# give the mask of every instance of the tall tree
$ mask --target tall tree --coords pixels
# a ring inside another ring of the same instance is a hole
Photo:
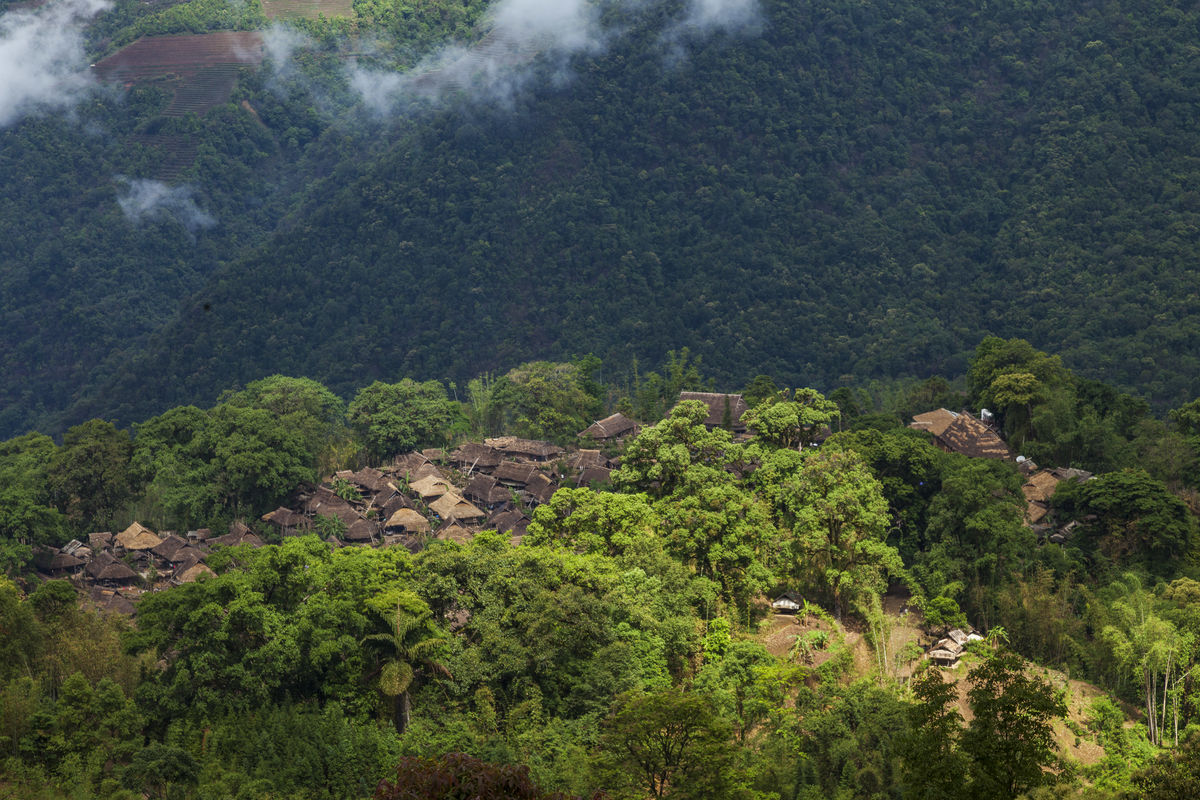
[[[411,689],[419,668],[448,677],[450,673],[438,658],[443,644],[441,633],[432,622],[432,612],[421,599],[411,592],[390,592],[386,596],[373,600],[371,606],[384,631],[367,635],[362,641],[377,652],[379,660],[377,679],[380,692],[392,702],[392,717],[397,733],[403,734],[409,725],[411,713]]]
[[[968,700],[974,717],[963,735],[962,749],[971,759],[971,792],[974,797],[1008,800],[1049,781],[1045,768],[1052,764],[1055,750],[1052,722],[1066,713],[1065,702],[1046,681],[1029,673],[1023,659],[1011,651],[1001,649],[988,654],[969,674]]]

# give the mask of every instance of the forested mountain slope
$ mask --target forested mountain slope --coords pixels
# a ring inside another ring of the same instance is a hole
[[[986,332],[1021,337],[1060,353],[1074,369],[1171,403],[1200,394],[1195,266],[1199,213],[1197,7],[1148,3],[763,3],[757,23],[701,33],[679,28],[680,4],[603,4],[603,46],[580,50],[568,63],[544,53],[514,93],[497,102],[462,94],[431,106],[406,100],[383,119],[356,108],[338,59],[307,53],[308,76],[324,70],[325,88],[248,77],[236,94],[260,114],[231,103],[199,123],[221,147],[190,176],[222,223],[196,232],[142,226],[108,249],[130,255],[139,247],[168,256],[74,289],[107,298],[131,292],[151,307],[125,337],[119,329],[32,324],[31,315],[91,319],[91,310],[23,288],[4,301],[5,431],[54,417],[57,427],[96,414],[132,420],[276,370],[313,375],[339,391],[400,374],[460,379],[523,359],[594,351],[610,364],[653,359],[669,348],[689,346],[717,378],[735,384],[764,371],[790,382],[829,386],[845,378],[962,372],[966,354]],[[54,275],[87,256],[94,212],[58,198],[78,221],[35,225],[4,252],[5,280],[17,269]],[[24,207],[6,168],[4,219],[19,219]],[[28,138],[37,120],[0,134]],[[74,341],[67,364],[47,354]],[[151,247],[144,236],[176,237]]]

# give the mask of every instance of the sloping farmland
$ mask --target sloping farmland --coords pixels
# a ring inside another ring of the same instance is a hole
[[[337,17],[346,17],[351,18],[355,17],[352,0],[261,0],[264,15],[270,19],[288,19],[301,18],[316,19],[320,14],[328,18]]]
[[[207,34],[142,38],[94,65],[93,70],[101,81],[122,83],[128,87],[141,82],[156,82],[172,91],[174,97],[165,115],[180,116],[189,112],[202,113],[229,100],[238,69],[243,66],[257,66],[263,59],[262,35],[258,32],[225,31]]]

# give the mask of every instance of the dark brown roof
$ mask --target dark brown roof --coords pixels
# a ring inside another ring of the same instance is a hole
[[[348,527],[342,537],[344,541],[351,542],[359,542],[370,541],[373,537],[375,525],[364,519],[360,519]]]
[[[480,443],[468,443],[461,446],[451,453],[451,461],[464,471],[493,468],[499,465],[503,457],[502,453],[496,449]]]
[[[600,441],[614,438],[631,433],[636,434],[640,424],[619,412],[595,422],[578,435],[582,437],[588,437]]]
[[[138,575],[132,569],[122,562],[114,560],[114,561],[101,569],[94,576],[96,580],[103,581],[126,581],[138,579]]]
[[[171,534],[166,537],[160,544],[152,548],[151,552],[160,557],[172,561],[176,560],[173,557],[178,550],[187,546],[187,541],[181,537]]]
[[[611,479],[611,470],[601,467],[588,467],[581,472],[576,481],[576,486],[580,488],[586,488],[590,486],[594,483],[608,483]]]
[[[190,562],[204,561],[205,553],[198,549],[189,545],[178,549],[174,553],[168,560],[179,569]]]
[[[478,503],[488,506],[493,506],[511,501],[510,489],[498,484],[496,480],[490,476],[480,474],[473,477],[463,493],[464,497]]]
[[[520,486],[526,485],[535,475],[539,474],[536,466],[512,461],[504,461],[494,471],[493,476],[496,480],[507,485]]]
[[[403,477],[407,475],[412,475],[419,468],[427,464],[429,460],[421,454],[414,452],[395,457],[391,466],[385,470],[389,473]]]
[[[264,544],[261,539],[251,532],[247,531],[246,533],[238,534],[232,532],[223,536],[208,540],[209,544],[231,547],[243,544],[248,544],[255,548],[262,547]]]
[[[546,441],[529,440],[511,436],[485,439],[485,445],[491,446],[509,455],[518,455],[539,460],[543,460],[555,457],[565,452],[563,448]]]
[[[512,510],[495,514],[488,518],[486,528],[495,530],[501,533],[513,533],[523,535],[530,521],[521,511]]]
[[[935,439],[949,451],[973,457],[1006,459],[1010,460],[1014,457],[1007,445],[998,434],[984,423],[968,414],[961,414]]]
[[[678,400],[681,403],[688,400],[697,400],[705,404],[709,409],[708,417],[704,420],[704,424],[709,427],[720,427],[724,424],[727,407],[733,431],[743,431],[747,428],[741,421],[743,413],[749,408],[741,394],[729,394],[685,391],[680,393]]]
[[[305,515],[284,507],[279,507],[276,510],[262,516],[261,520],[275,525],[281,529],[307,528],[311,525],[310,520]]]
[[[384,474],[378,470],[369,467],[365,467],[352,474],[348,480],[355,485],[370,492],[378,492],[386,489],[388,480]]]
[[[380,508],[380,517],[384,519],[390,518],[396,511],[406,508],[412,508],[411,502],[404,495],[397,492],[390,495]]]
[[[98,551],[111,545],[114,535],[110,532],[96,532],[89,534],[89,544],[93,549]]]
[[[526,486],[526,491],[541,503],[548,503],[558,487],[545,475],[541,473],[534,475]]]
[[[74,569],[86,564],[83,560],[72,555],[49,547],[49,549],[38,551],[35,556],[35,564],[41,569],[54,571]]]

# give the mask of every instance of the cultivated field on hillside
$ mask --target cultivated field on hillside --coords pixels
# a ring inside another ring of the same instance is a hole
[[[314,19],[323,14],[327,18],[338,16],[345,17],[355,17],[351,0],[262,0],[263,13],[270,19],[308,18]]]
[[[261,33],[225,31],[207,34],[142,38],[94,65],[93,69],[102,81],[120,82],[128,86],[141,82],[166,81],[173,93],[172,103],[165,113],[169,116],[180,116],[189,112],[200,113],[228,101],[239,67],[261,63],[263,56]]]

